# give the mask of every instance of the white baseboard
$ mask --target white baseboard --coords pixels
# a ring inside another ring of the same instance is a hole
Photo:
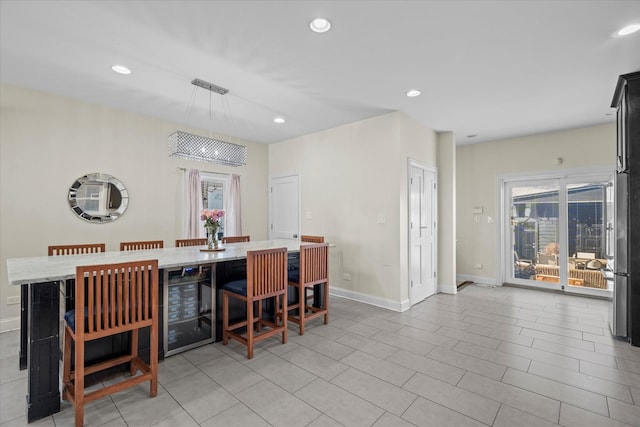
[[[463,275],[459,274],[456,276],[456,280],[460,282],[461,281],[471,281],[475,283],[490,285],[498,285],[497,281],[495,277],[487,277],[481,276]]]
[[[439,284],[437,285],[438,293],[452,294],[450,295],[457,294],[457,290],[455,286],[456,285],[452,286],[449,284]]]
[[[333,287],[330,287],[330,294],[339,297],[349,299],[360,302],[376,306],[395,311],[402,312],[408,310],[410,307],[410,302],[408,299],[401,302],[390,300],[361,293],[345,289]]]
[[[14,317],[12,318],[0,319],[0,333],[20,329],[20,317]]]

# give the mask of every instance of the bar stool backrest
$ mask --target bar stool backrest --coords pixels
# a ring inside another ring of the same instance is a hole
[[[250,236],[223,236],[222,239],[222,243],[224,244],[228,243],[249,242],[250,240]]]
[[[175,247],[179,247],[200,246],[207,245],[207,239],[205,238],[193,238],[191,239],[177,239],[175,243]]]
[[[106,245],[103,243],[96,243],[92,244],[82,244],[60,245],[54,245],[48,246],[48,256],[76,255],[81,254],[87,254],[105,252]]]
[[[324,236],[323,236],[302,235],[301,236],[301,242],[316,243],[324,243]]]
[[[122,242],[120,244],[120,251],[140,250],[159,249],[163,248],[163,240],[153,240],[151,241]]]

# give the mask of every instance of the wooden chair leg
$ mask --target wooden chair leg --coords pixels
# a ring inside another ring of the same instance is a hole
[[[299,334],[304,336],[304,329],[306,309],[307,302],[306,297],[306,287],[301,284],[299,287],[299,296],[300,300],[299,302],[300,306],[299,311]]]
[[[229,301],[229,296],[223,290],[223,323],[222,327],[223,339],[223,345],[227,345],[228,343],[229,311],[228,307]]]
[[[259,301],[257,301],[258,312],[257,323],[257,332],[262,332],[262,315],[263,301],[261,300]]]
[[[287,310],[282,310],[283,314],[282,323],[283,328],[282,337],[282,344],[286,344],[287,342],[288,326],[288,317]],[[284,308],[287,296],[286,292],[282,297],[277,297],[276,303],[277,305],[280,304],[280,298],[284,299],[281,303]]]
[[[150,358],[150,369],[152,373],[152,378],[150,382],[150,396],[153,397],[157,396],[158,374],[158,329],[156,325],[155,329],[152,325],[150,335],[150,345],[151,349]]]
[[[78,404],[75,408],[75,427],[83,427],[83,415],[84,409],[83,404]]]
[[[323,307],[325,311],[326,309],[324,316],[324,324],[328,324],[328,320],[329,292],[329,286],[328,282],[327,282],[322,285],[324,289],[324,296]]]
[[[253,301],[247,301],[246,307],[247,313],[247,349],[248,359],[253,359],[253,349],[254,341],[253,343],[254,329],[253,325],[254,323],[254,305]]]
[[[131,348],[130,349],[130,353],[133,359],[138,356],[138,344],[139,342],[138,337],[139,337],[137,329],[130,331],[131,336],[130,343]],[[130,363],[130,375],[133,376],[137,373],[137,368],[136,363],[132,360]]]
[[[63,361],[63,384],[71,380],[71,374],[70,376],[71,368],[71,350],[72,346],[71,343],[72,339],[70,334],[66,326],[64,328],[64,338]],[[63,397],[64,399],[64,392]]]
[[[82,340],[78,340],[75,344],[75,351],[74,388],[75,423],[76,427],[83,427],[84,409],[84,343]]]

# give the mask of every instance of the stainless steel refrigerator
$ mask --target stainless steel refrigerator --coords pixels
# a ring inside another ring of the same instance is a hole
[[[616,188],[615,195],[615,250],[613,263],[614,294],[612,303],[611,322],[612,334],[627,338],[633,346],[640,346],[640,71],[619,76],[611,106],[617,109],[617,171],[615,179]]]
[[[614,336],[628,337],[628,284],[629,278],[628,263],[628,240],[627,236],[628,216],[628,175],[625,173],[616,173],[615,180],[615,191],[616,195],[614,208],[615,210],[615,252],[613,253],[612,266],[614,283],[613,294],[613,299],[610,311],[610,322],[612,333]]]

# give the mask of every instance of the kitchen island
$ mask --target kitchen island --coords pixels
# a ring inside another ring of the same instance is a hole
[[[213,288],[218,289],[228,280],[233,280],[245,274],[244,263],[248,251],[284,247],[293,255],[299,252],[300,241],[283,239],[238,243],[223,245],[225,251],[213,252],[200,251],[203,247],[170,248],[136,251],[117,251],[69,256],[13,258],[7,260],[9,284],[21,286],[21,324],[20,367],[28,370],[27,417],[28,423],[60,411],[59,365],[60,361],[60,331],[63,323],[62,316],[67,307],[61,300],[61,294],[75,278],[76,267],[80,265],[106,264],[154,259],[158,259],[160,284],[163,288],[162,278],[164,270],[189,267],[210,266],[213,272]],[[216,313],[216,322],[219,330],[219,317]]]

